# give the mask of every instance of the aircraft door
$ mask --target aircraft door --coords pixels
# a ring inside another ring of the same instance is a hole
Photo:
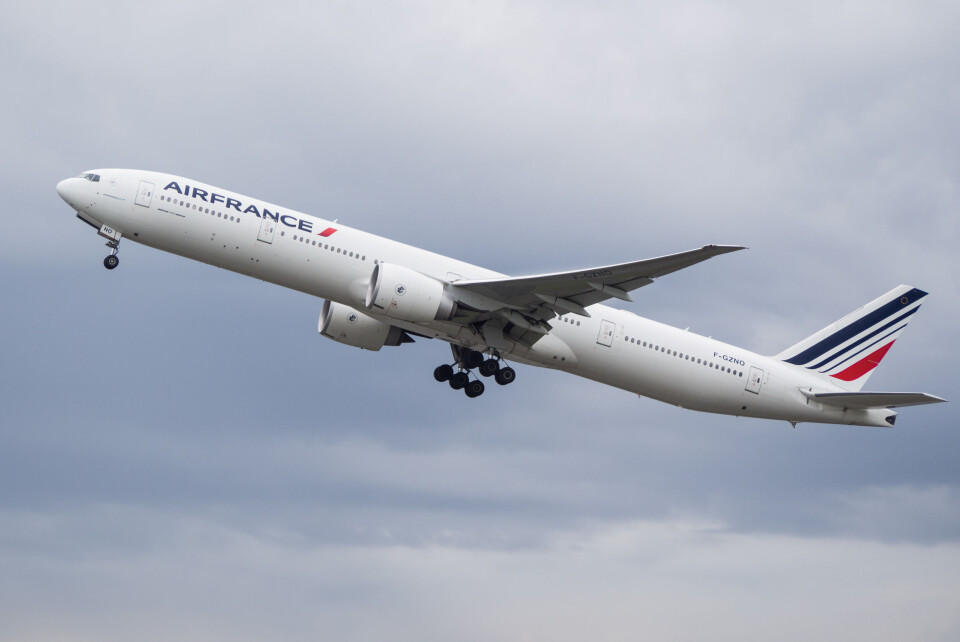
[[[272,244],[277,226],[277,222],[267,216],[263,216],[257,240],[268,244]]]
[[[154,183],[142,180],[141,179],[135,201],[135,204],[149,208],[152,201],[152,195],[155,187]]]
[[[745,388],[746,390],[755,394],[759,394],[762,384],[764,372],[763,370],[756,367],[751,366]]]
[[[601,320],[600,329],[597,341],[598,344],[609,347],[612,346],[616,328],[616,324],[614,322],[606,320]]]

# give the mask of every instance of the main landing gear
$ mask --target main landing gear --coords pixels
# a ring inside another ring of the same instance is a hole
[[[451,345],[454,356],[454,364],[444,364],[437,367],[434,371],[434,378],[439,382],[447,382],[453,390],[464,390],[467,397],[474,398],[483,394],[485,387],[484,383],[478,378],[471,379],[472,370],[476,369],[483,378],[493,376],[498,385],[506,385],[513,382],[516,377],[515,370],[510,366],[501,367],[501,361],[499,356],[487,358],[480,352]]]

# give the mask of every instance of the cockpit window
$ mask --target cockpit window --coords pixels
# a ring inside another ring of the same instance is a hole
[[[92,182],[100,182],[100,175],[91,173],[83,173],[78,177],[88,180]]]

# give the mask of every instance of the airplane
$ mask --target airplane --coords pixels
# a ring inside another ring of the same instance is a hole
[[[131,169],[97,169],[60,181],[55,189],[81,220],[95,228],[112,252],[102,262],[107,269],[116,269],[121,238],[323,298],[317,331],[323,336],[350,346],[374,351],[413,342],[415,338],[437,339],[450,344],[453,359],[435,368],[434,379],[474,399],[485,392],[484,378],[509,386],[517,376],[510,362],[556,369],[686,409],[735,416],[802,422],[892,427],[898,415],[894,408],[946,401],[928,393],[862,391],[863,387],[928,293],[902,284],[776,355],[766,356],[602,304],[611,299],[633,301],[630,293],[674,272],[745,247],[714,244],[654,258],[578,270],[513,277],[217,187],[175,175]]]

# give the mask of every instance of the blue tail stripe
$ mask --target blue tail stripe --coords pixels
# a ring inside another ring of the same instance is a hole
[[[836,369],[848,361],[857,357],[874,347],[896,333],[903,330],[906,326],[906,322],[904,324],[896,328],[890,332],[874,341],[860,350],[853,354],[852,354],[842,361],[821,372],[826,373],[827,371]]]
[[[918,310],[919,306],[907,311],[907,312],[851,344],[841,351],[829,356],[819,363],[813,366],[807,366],[811,369],[819,369],[829,362],[845,354],[856,347],[892,326],[907,318]]]
[[[904,307],[912,304],[928,294],[918,288],[914,288],[908,292],[883,305],[876,310],[843,328],[793,357],[784,361],[796,365],[803,365],[821,356],[846,341],[891,316]]]

